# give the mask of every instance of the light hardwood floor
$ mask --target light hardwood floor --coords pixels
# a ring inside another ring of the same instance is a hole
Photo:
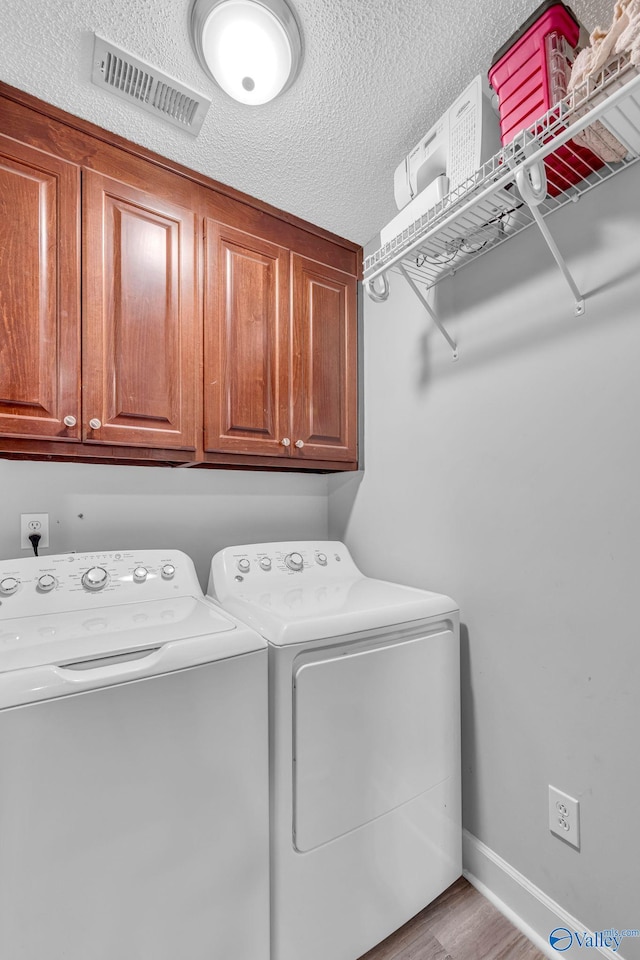
[[[460,878],[437,899],[394,934],[363,956],[360,960],[545,960],[544,955],[484,897],[475,890],[464,878]]]

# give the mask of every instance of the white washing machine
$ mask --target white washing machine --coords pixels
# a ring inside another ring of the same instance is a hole
[[[257,631],[269,642],[271,826],[271,960],[355,960],[426,906],[461,874],[459,611],[449,597],[364,577],[341,542],[259,543],[225,549],[213,556],[208,595]]]
[[[267,670],[267,644],[255,632],[205,601],[190,558],[177,551],[144,550],[109,553],[75,554],[0,561],[0,957],[13,960],[230,960],[269,960]]]

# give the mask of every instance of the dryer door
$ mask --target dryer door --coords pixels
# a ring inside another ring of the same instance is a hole
[[[294,738],[294,842],[297,850],[306,852],[360,827],[421,794],[447,778],[459,762],[459,654],[457,638],[450,624],[439,623],[431,633],[428,629],[408,639],[406,630],[368,647],[348,645],[301,656],[294,664],[294,697],[293,704]]]

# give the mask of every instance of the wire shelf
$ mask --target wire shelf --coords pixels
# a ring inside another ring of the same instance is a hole
[[[374,280],[394,268],[427,290],[463,266],[497,246],[556,209],[572,201],[610,177],[635,163],[640,157],[640,75],[627,53],[609,63],[598,73],[589,78],[527,130],[520,133],[468,179],[448,194],[417,221],[364,260],[364,281],[370,293]],[[589,153],[571,141],[577,134],[601,119],[628,152],[623,161],[598,166],[588,161]],[[544,200],[533,210],[521,197],[515,183],[518,170],[531,168],[545,160],[552,164],[551,187]],[[586,175],[576,183],[576,169]]]

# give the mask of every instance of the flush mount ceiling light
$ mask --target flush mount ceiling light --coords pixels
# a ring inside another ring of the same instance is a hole
[[[273,99],[293,82],[299,70],[302,58],[302,44],[300,31],[292,10],[284,0],[195,0],[191,15],[191,28],[194,45],[201,64],[223,90],[234,99],[246,104],[256,105],[265,103]]]

